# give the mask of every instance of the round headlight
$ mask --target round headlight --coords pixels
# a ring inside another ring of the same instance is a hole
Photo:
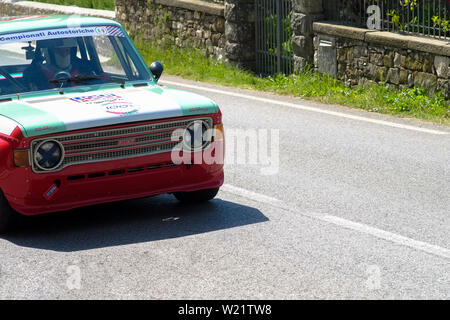
[[[57,141],[53,140],[47,140],[42,142],[36,147],[34,156],[35,164],[39,169],[46,171],[52,170],[58,167],[62,163],[64,156],[64,149],[61,143]]]
[[[212,136],[207,123],[201,120],[197,120],[190,123],[187,127],[184,134],[183,140],[186,148],[191,151],[200,151],[206,148],[209,144],[211,142]]]

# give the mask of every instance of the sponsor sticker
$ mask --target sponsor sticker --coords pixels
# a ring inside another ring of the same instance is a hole
[[[99,105],[105,108],[105,111],[108,113],[123,116],[135,114],[139,112],[140,108],[118,95],[110,93],[112,94],[106,94],[86,96],[71,98],[70,100],[77,103],[81,103],[91,105]]]
[[[125,116],[127,115],[131,115],[139,112],[139,111],[134,105],[130,104],[118,104],[116,105],[111,105],[106,107],[107,110],[105,111],[108,113]]]
[[[84,36],[111,36],[124,37],[125,35],[119,27],[113,26],[102,26],[98,27],[89,27],[71,28],[57,29],[38,31],[16,33],[12,34],[0,35],[0,44],[24,41],[33,41],[54,39],[65,38],[70,38]]]
[[[108,33],[106,28],[104,27],[99,27],[95,29],[95,30],[97,34],[106,35]]]
[[[47,126],[43,126],[34,128],[34,131],[38,132],[45,131],[57,130],[58,128],[59,127],[54,127],[46,125]]]
[[[113,102],[120,100],[124,100],[119,96],[115,94],[101,94],[99,95],[94,95],[86,96],[71,98],[69,99],[71,100],[78,103],[89,104],[98,104],[115,103]]]
[[[50,187],[43,195],[45,199],[50,200],[56,193],[59,189],[58,185],[56,184],[54,184],[50,186]]]

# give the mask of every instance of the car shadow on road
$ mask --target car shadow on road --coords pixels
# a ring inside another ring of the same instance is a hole
[[[208,203],[189,205],[181,204],[168,194],[156,197],[112,203],[39,216],[24,218],[16,229],[2,238],[19,246],[65,252],[71,252],[115,246],[148,242],[182,237],[270,221],[257,209],[217,198]]]

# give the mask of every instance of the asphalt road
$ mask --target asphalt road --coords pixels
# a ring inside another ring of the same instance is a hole
[[[0,298],[139,299],[450,299],[450,129],[412,120],[405,120],[334,106],[325,106],[295,99],[195,83],[165,76],[163,82],[213,98],[221,107],[227,132],[232,133],[239,129],[279,132],[279,148],[270,148],[273,155],[279,154],[279,166],[267,172],[267,164],[236,164],[229,149],[226,170],[226,183],[216,199],[208,204],[184,206],[168,195],[92,207],[30,219],[19,232],[0,238]]]

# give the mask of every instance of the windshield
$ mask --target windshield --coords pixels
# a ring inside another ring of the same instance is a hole
[[[151,81],[151,75],[140,57],[136,52],[133,45],[118,26],[97,26],[95,27],[86,27],[38,31],[12,34],[0,34],[0,96],[45,90],[69,88],[89,85],[113,83],[124,83],[128,81]]]

